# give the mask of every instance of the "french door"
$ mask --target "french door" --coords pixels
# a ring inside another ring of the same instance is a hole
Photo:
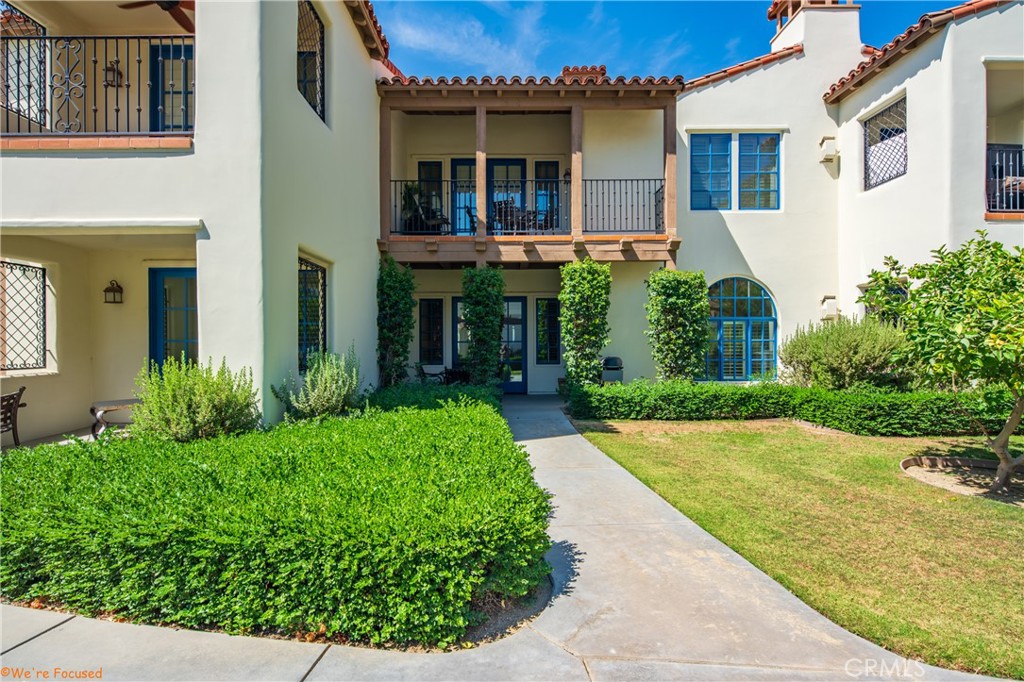
[[[149,271],[150,315],[150,360],[162,365],[166,358],[181,359],[182,355],[189,360],[198,361],[198,313],[196,268],[154,268]]]
[[[502,324],[499,363],[496,369],[505,393],[527,393],[526,334],[526,319],[527,299],[523,297],[505,297],[504,302],[504,312]],[[462,299],[456,296],[453,300],[453,363],[456,368],[460,367],[467,355],[469,344],[469,335],[463,321],[463,312]]]

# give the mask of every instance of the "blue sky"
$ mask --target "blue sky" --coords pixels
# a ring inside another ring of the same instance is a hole
[[[503,0],[449,2],[413,0],[377,0],[373,5],[391,45],[391,60],[408,75],[426,76],[511,75],[557,75],[564,65],[606,64],[610,75],[678,75],[693,78],[769,52],[775,24],[765,19],[769,0],[743,1],[716,0],[675,2],[617,1],[590,1],[514,2]],[[878,47],[917,21],[921,14],[956,5],[958,0],[862,0],[861,20],[862,40]]]

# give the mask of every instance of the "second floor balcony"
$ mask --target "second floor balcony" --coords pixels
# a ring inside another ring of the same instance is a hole
[[[0,0],[0,133],[9,138],[144,137],[190,137],[195,124],[195,38],[191,14],[196,6],[191,0],[163,3],[50,2],[27,0],[14,5]],[[60,144],[54,139],[40,144],[40,148],[60,148]],[[7,141],[9,148],[28,148],[23,142]]]
[[[29,36],[0,38],[0,70],[4,135],[190,135],[194,125],[194,37],[190,35],[134,36]]]
[[[564,178],[487,180],[486,189],[486,234],[490,236],[546,236],[571,235],[572,197],[570,176],[566,174]],[[391,185],[391,233],[397,235],[444,236],[476,236],[478,231],[476,181],[469,179],[458,180],[440,179],[436,180],[392,180]],[[583,179],[582,184],[582,233],[587,234],[664,234],[664,179]]]

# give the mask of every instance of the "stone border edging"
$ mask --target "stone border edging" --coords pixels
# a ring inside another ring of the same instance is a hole
[[[954,457],[913,456],[903,459],[900,463],[901,470],[905,472],[909,467],[936,468],[942,469],[945,468],[972,467],[995,470],[998,468],[998,462],[993,460],[989,460],[970,458]]]

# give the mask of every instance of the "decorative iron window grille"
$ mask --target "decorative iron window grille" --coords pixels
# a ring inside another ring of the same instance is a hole
[[[864,188],[867,190],[906,174],[908,166],[907,114],[906,97],[867,119],[864,123]]]
[[[43,369],[46,365],[46,268],[0,260],[0,370]]]
[[[47,118],[47,69],[49,45],[46,41],[32,39],[47,36],[45,27],[7,2],[0,0],[0,35],[3,39],[0,54],[0,73],[4,106],[9,112],[32,123],[45,125]]]
[[[298,6],[297,53],[297,86],[299,91],[321,119],[325,121],[325,35],[324,24],[310,0],[299,0]]]
[[[325,351],[327,347],[327,271],[325,267],[309,260],[299,257],[298,262],[298,344],[300,372],[306,370],[308,353],[316,351]]]

